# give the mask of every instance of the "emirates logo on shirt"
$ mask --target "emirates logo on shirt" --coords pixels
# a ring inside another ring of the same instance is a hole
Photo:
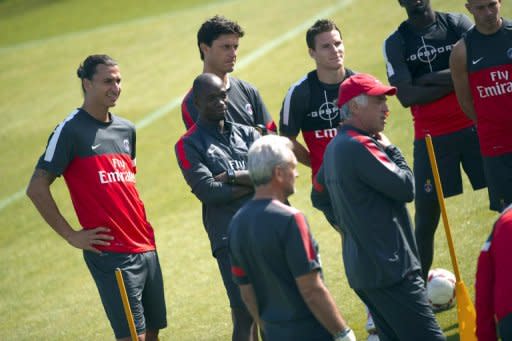
[[[126,182],[135,183],[135,175],[128,166],[125,160],[118,158],[113,158],[110,160],[114,171],[108,171],[102,170],[98,171],[99,179],[100,183],[103,184],[117,183],[122,182],[122,183]]]
[[[480,98],[487,98],[492,97],[512,94],[512,81],[510,81],[510,76],[508,70],[501,71],[497,70],[489,73],[489,79],[491,84],[484,86],[480,85],[476,87]]]

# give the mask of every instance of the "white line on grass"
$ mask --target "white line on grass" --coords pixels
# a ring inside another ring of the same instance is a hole
[[[188,9],[178,10],[174,10],[156,15],[148,16],[134,19],[130,19],[116,23],[85,30],[71,32],[39,39],[16,43],[0,47],[0,55],[6,53],[34,47],[56,41],[60,42],[65,39],[69,40],[74,39],[94,33],[107,32],[120,27],[124,27],[130,25],[138,25],[157,20],[168,19],[177,16],[181,16],[184,11],[198,10],[199,11],[206,11],[213,7],[217,6],[221,3],[230,2],[235,2],[235,0],[222,0],[204,5],[197,5]]]
[[[260,58],[273,49],[283,43],[293,38],[312,25],[312,21],[317,19],[326,17],[332,14],[350,4],[354,0],[343,0],[336,5],[329,7],[282,35],[270,41],[240,60],[237,64],[236,69],[239,70],[244,68]],[[181,104],[182,99],[185,94],[184,95],[173,99],[163,106],[152,112],[136,123],[136,128],[139,130],[146,127],[175,109]],[[25,189],[22,189],[0,201],[0,211],[12,203],[23,197]]]

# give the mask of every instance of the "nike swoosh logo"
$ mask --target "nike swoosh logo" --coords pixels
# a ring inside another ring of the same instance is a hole
[[[101,144],[95,144],[97,145],[92,145],[91,148],[92,150],[96,150],[97,148],[101,146]]]
[[[484,57],[481,57],[481,58],[474,60],[472,60],[472,64],[474,65],[480,62]]]

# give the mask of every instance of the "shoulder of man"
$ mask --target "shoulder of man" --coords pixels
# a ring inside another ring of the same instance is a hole
[[[111,118],[114,124],[115,123],[125,125],[129,127],[134,130],[135,130],[135,124],[131,121],[130,120],[123,117],[117,115],[113,113],[111,113]]]

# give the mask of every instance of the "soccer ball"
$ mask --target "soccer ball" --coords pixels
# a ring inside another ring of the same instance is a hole
[[[440,311],[449,309],[455,305],[455,291],[456,279],[453,273],[445,269],[440,268],[430,269],[427,281],[427,293],[428,299],[431,304],[434,311]]]

